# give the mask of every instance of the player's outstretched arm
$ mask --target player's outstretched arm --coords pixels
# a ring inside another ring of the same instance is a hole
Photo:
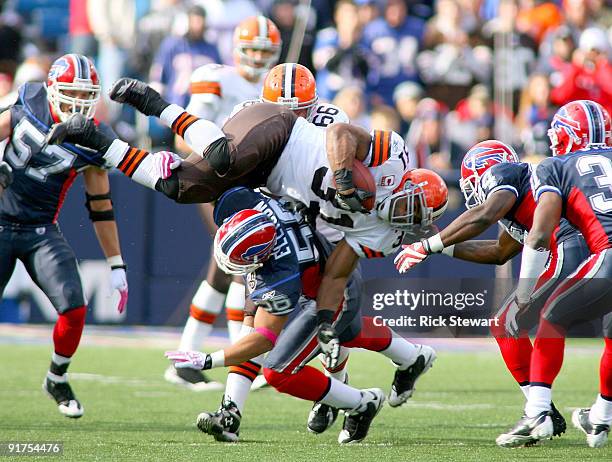
[[[504,230],[501,234],[498,240],[472,240],[456,244],[450,248],[445,247],[444,253],[455,258],[476,263],[487,264],[502,265],[521,252],[523,245]]]
[[[550,243],[552,234],[559,224],[563,205],[562,197],[555,192],[543,192],[539,198],[535,212],[532,227],[526,239],[521,262],[520,277],[516,292],[516,298],[519,305],[526,305],[530,300],[538,278],[545,268],[550,252]]]
[[[126,267],[121,254],[118,230],[116,225],[110,191],[110,186],[107,172],[91,166],[84,173],[86,192],[86,206],[89,212],[89,217],[93,224],[97,238],[109,265],[111,272],[110,286],[112,290],[118,290],[120,294],[120,300],[117,309],[121,314],[127,305],[128,295],[128,286],[126,274]]]
[[[511,191],[500,190],[490,195],[483,204],[468,210],[458,217],[442,231],[430,237],[411,244],[402,246],[403,250],[395,257],[394,262],[398,271],[403,273],[425,260],[430,254],[439,253],[444,253],[454,256],[454,245],[461,243],[478,236],[492,225],[497,222],[508,213],[516,201],[516,197]]]

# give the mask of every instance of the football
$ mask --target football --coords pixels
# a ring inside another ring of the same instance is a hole
[[[353,182],[355,187],[372,193],[373,196],[364,201],[363,205],[366,209],[371,210],[374,208],[376,197],[376,185],[373,177],[368,168],[359,161],[355,160],[352,171],[353,173]],[[335,186],[335,179],[334,184]]]

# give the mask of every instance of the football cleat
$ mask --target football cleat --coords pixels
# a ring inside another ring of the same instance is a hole
[[[256,377],[251,386],[250,390],[253,391],[260,390],[271,386],[269,384],[262,373]]]
[[[225,442],[239,442],[239,428],[241,420],[241,414],[236,405],[233,401],[223,401],[219,410],[214,413],[209,413],[205,412],[198,415],[196,423],[199,430],[214,437],[216,441]]]
[[[566,430],[567,426],[565,418],[563,416],[551,401],[551,418],[553,425],[553,436],[561,436]]]
[[[144,82],[135,79],[127,78],[119,78],[113,85],[110,91],[110,98],[114,101],[121,103],[127,103],[135,108],[142,113],[148,116],[154,116],[159,117],[165,108],[171,105],[162,98],[159,93]]]
[[[165,380],[174,384],[183,386],[193,391],[216,391],[221,390],[225,387],[219,382],[214,381],[207,377],[202,371],[189,368],[180,368],[178,369],[173,366],[169,366],[164,373]]]
[[[84,408],[76,398],[68,382],[57,382],[46,377],[42,386],[44,391],[57,403],[59,412],[69,418],[80,418],[84,413]]]
[[[436,354],[434,349],[425,345],[420,345],[420,350],[414,363],[405,370],[396,370],[388,400],[390,407],[397,407],[403,405],[413,395],[417,379],[431,368],[436,358]]]
[[[315,402],[308,416],[307,427],[308,431],[315,434],[321,434],[331,427],[337,419],[339,411],[338,409],[323,403]]]
[[[599,448],[605,446],[610,430],[610,425],[602,424],[593,424],[589,419],[590,408],[578,408],[573,411],[572,416],[572,422],[575,427],[585,433],[588,446],[592,448]]]
[[[523,416],[513,428],[509,432],[499,435],[496,440],[496,444],[501,447],[515,447],[527,445],[532,445],[543,439],[550,439],[553,435],[553,425],[551,417],[551,411],[545,411],[532,418]]]
[[[370,389],[365,389],[361,391],[362,397],[361,403],[354,409],[346,412],[342,430],[338,437],[338,442],[342,444],[357,443],[363,440],[367,436],[371,423],[383,406],[385,399],[384,393],[381,389],[375,388]]]

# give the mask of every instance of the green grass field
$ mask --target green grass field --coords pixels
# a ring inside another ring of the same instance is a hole
[[[121,347],[81,347],[72,365],[72,384],[86,411],[83,419],[71,420],[59,415],[53,402],[41,392],[42,379],[48,365],[49,347],[33,345],[0,345],[0,353],[3,375],[0,384],[0,441],[18,440],[59,441],[64,442],[64,454],[58,457],[46,456],[39,459],[122,461],[135,460],[262,461],[461,461],[562,460],[569,461],[612,460],[612,445],[596,450],[587,448],[582,434],[572,428],[561,438],[533,448],[501,449],[494,445],[495,436],[515,422],[522,410],[523,396],[512,382],[495,351],[487,347],[481,352],[441,351],[433,369],[419,382],[415,396],[409,403],[397,410],[386,406],[374,422],[368,437],[362,444],[341,448],[336,442],[340,421],[325,435],[310,435],[304,428],[310,405],[269,389],[251,394],[241,428],[242,443],[221,445],[197,430],[193,421],[200,411],[217,409],[220,392],[195,393],[167,384],[161,377],[166,364],[161,349]],[[555,400],[569,420],[571,407],[590,405],[596,393],[600,344],[592,342],[572,343],[555,389]],[[393,370],[388,361],[375,354],[355,351],[349,366],[351,381],[356,386],[389,388]],[[224,379],[224,369],[210,374],[220,380]]]

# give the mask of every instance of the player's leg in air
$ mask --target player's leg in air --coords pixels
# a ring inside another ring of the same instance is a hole
[[[509,432],[499,435],[496,441],[499,446],[512,447],[531,443],[552,437],[553,427],[551,417],[552,385],[561,368],[563,361],[566,333],[571,326],[579,322],[600,318],[610,312],[609,299],[612,289],[609,278],[612,273],[612,254],[609,249],[590,256],[571,275],[561,282],[547,301],[543,309],[531,357],[529,394],[523,417]],[[610,360],[609,351],[610,339],[606,337],[606,349],[602,358],[601,367],[604,371],[600,386],[600,397],[590,418],[597,419],[590,422],[598,427],[589,430],[591,436],[589,444],[601,446],[605,443],[612,419],[612,400],[609,377]]]
[[[242,326],[245,300],[245,288],[241,278],[231,276],[224,273],[217,265],[211,247],[211,254],[208,266],[208,273],[206,278],[201,284],[192,299],[190,307],[189,317],[183,331],[178,349],[183,351],[200,350],[203,344],[212,331],[213,325],[225,304],[227,323],[231,344],[238,340]],[[184,385],[195,391],[221,389],[222,385],[217,382],[212,382],[201,372],[193,369],[185,368],[176,369],[171,364],[165,373],[165,378],[170,382]],[[199,208],[205,224],[209,232],[213,237],[217,229],[212,216],[213,208],[212,204],[200,204]]]
[[[539,278],[534,293],[533,300],[528,311],[519,314],[515,299],[516,295],[515,290],[508,296],[495,316],[499,321],[498,325],[492,325],[491,332],[498,344],[504,362],[526,398],[529,399],[529,381],[531,358],[533,347],[528,333],[538,324],[541,311],[546,301],[560,282],[568,276],[588,257],[589,251],[581,235],[574,234],[553,248],[549,265]],[[566,429],[565,419],[555,406],[551,402],[551,416],[554,428],[553,436],[560,436]]]
[[[77,418],[82,416],[84,411],[83,407],[76,397],[67,379],[67,372],[72,358],[78,347],[84,325],[87,310],[76,260],[73,252],[61,234],[56,225],[48,225],[35,228],[12,228],[8,226],[0,226],[0,295],[12,273],[17,258],[22,260],[30,276],[49,298],[58,313],[58,317],[53,330],[53,340],[54,348],[49,369],[42,387],[57,404],[60,413],[68,417]]]

